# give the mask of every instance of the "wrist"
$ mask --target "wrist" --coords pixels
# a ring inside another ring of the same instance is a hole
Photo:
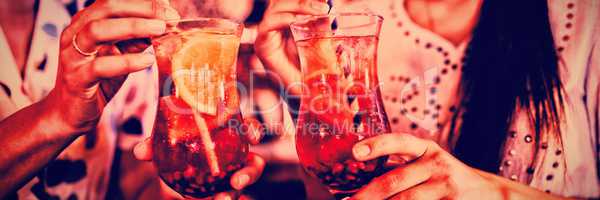
[[[38,121],[42,133],[49,139],[58,140],[68,138],[74,138],[80,136],[84,131],[76,127],[73,123],[69,123],[68,111],[65,109],[70,106],[59,102],[67,102],[61,100],[60,97],[54,89],[46,97],[34,105],[36,106],[36,113],[40,113],[40,117]]]
[[[531,186],[516,182],[497,175],[491,175],[491,178],[495,180],[494,182],[496,183],[498,188],[499,196],[504,197],[501,199],[544,199],[557,200],[566,199],[561,197],[550,194],[537,189]]]

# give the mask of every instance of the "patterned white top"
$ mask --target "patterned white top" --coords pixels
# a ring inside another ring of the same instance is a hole
[[[53,161],[34,178],[17,192],[8,198],[16,197],[22,199],[104,199],[107,193],[115,151],[117,147],[125,151],[130,151],[134,144],[150,135],[156,110],[157,91],[156,86],[157,73],[154,67],[150,69],[130,74],[122,87],[105,109],[97,129],[96,133],[83,136],[77,139],[70,145]],[[57,71],[60,33],[69,23],[71,16],[80,9],[92,3],[92,0],[39,0],[38,5],[38,10],[29,53],[22,78],[4,34],[6,30],[0,31],[0,120],[19,110],[45,97],[54,86]],[[68,106],[69,102],[64,102],[61,106]]]
[[[551,26],[560,60],[561,80],[564,86],[566,103],[565,108],[565,118],[561,123],[563,146],[558,145],[558,141],[551,138],[540,139],[539,147],[535,145],[535,134],[525,113],[517,111],[504,147],[503,160],[499,175],[527,184],[544,191],[560,195],[582,197],[600,197],[599,155],[600,101],[600,1],[588,0],[548,0]],[[414,23],[408,15],[404,6],[404,0],[384,0],[372,1],[356,0],[343,5],[348,10],[360,9],[378,14],[385,18],[380,39],[378,57],[378,73],[382,88],[382,96],[386,110],[394,132],[406,132],[435,141],[448,150],[452,148],[458,137],[449,135],[451,117],[457,108],[457,92],[461,76],[462,63],[468,40],[456,46],[444,38]],[[539,148],[538,157],[534,158],[535,148]]]

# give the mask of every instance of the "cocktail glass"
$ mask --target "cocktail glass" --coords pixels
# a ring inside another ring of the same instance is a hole
[[[168,33],[152,39],[159,70],[159,85],[160,91],[158,109],[153,132],[153,159],[161,177],[167,185],[185,197],[202,198],[230,189],[230,175],[244,165],[248,150],[248,143],[241,131],[242,118],[239,112],[239,101],[236,78],[236,62],[243,25],[225,19],[205,18],[197,18],[168,22]]]
[[[364,162],[354,160],[351,147],[357,142],[376,135],[392,132],[382,103],[377,75],[377,65],[376,65],[378,38],[383,17],[364,13],[342,13],[331,15],[307,17],[292,24],[291,28],[300,59],[303,85],[299,117],[297,126],[296,147],[301,164],[308,173],[316,177],[329,188],[332,193],[339,197],[350,195],[384,172],[383,166],[388,157],[384,157]]]

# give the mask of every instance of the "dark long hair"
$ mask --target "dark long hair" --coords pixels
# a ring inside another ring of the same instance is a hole
[[[540,134],[547,132],[560,135],[559,124],[563,104],[557,54],[555,48],[548,15],[548,6],[546,0],[517,1],[511,0],[483,0],[479,21],[475,29],[465,57],[461,83],[462,91],[461,111],[458,115],[462,114],[462,123],[459,127],[460,134],[454,150],[454,155],[471,166],[490,172],[497,172],[500,162],[500,151],[507,136],[513,115],[517,108],[524,110],[528,113],[536,135],[536,139],[540,138]]]

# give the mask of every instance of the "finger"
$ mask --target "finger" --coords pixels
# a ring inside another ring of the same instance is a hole
[[[145,53],[140,53],[136,54],[128,54],[116,56],[108,56],[100,57],[94,60],[91,65],[87,66],[93,75],[97,78],[110,78],[124,75],[144,69],[150,67],[154,63],[155,59],[153,55]]]
[[[160,20],[137,18],[116,18],[114,19],[104,19],[90,22],[78,33],[75,41],[78,47],[84,51],[89,52],[94,51],[99,44],[111,42],[115,41],[119,41],[137,38],[147,38],[164,34],[166,30],[166,24],[164,21]]]
[[[61,39],[61,45],[67,44],[74,34],[78,32],[87,24],[92,21],[107,18],[128,17],[151,18],[163,20],[176,20],[180,18],[176,10],[171,7],[167,4],[159,1],[102,1],[102,2],[94,4],[78,13],[73,17],[72,22],[65,30]]]
[[[428,181],[414,187],[410,188],[395,195],[389,199],[394,200],[432,200],[445,199],[450,192],[448,191],[449,185],[444,181],[440,180],[438,181]]]
[[[353,150],[353,154],[356,159],[361,161],[370,160],[378,157],[392,154],[396,154],[408,161],[413,160],[423,155],[427,150],[433,146],[429,140],[424,140],[408,134],[384,134],[363,140],[354,145]]]
[[[152,159],[152,143],[151,138],[147,138],[137,144],[136,145],[133,150],[133,153],[136,158],[137,159],[143,161],[151,161]]]
[[[230,183],[233,188],[237,190],[240,190],[249,185],[257,181],[260,177],[263,171],[265,164],[264,159],[258,155],[253,153],[249,153],[248,158],[247,165],[243,168],[234,173],[231,178]]]
[[[261,125],[260,122],[253,117],[247,117],[244,119],[244,123],[248,128],[244,131],[246,131],[246,135],[251,144],[258,144],[260,141],[262,137],[262,130],[263,130]]]
[[[326,1],[320,0],[283,0],[279,1],[272,1],[270,8],[266,11],[269,13],[290,13],[308,15],[320,15],[327,14],[330,8]]]
[[[297,20],[296,16],[294,14],[290,13],[274,13],[276,14],[271,14],[267,16],[265,16],[267,20],[262,20],[264,21],[259,24],[258,33],[259,31],[259,38],[262,35],[266,34],[267,32],[280,30],[283,29],[288,28],[291,23]]]
[[[83,10],[73,18],[76,20],[82,19],[81,23],[87,21],[84,19],[91,19],[93,20],[105,18],[131,17],[154,18],[164,20],[175,20],[180,19],[178,12],[174,8],[170,6],[168,2],[158,0],[142,1],[136,1],[126,0],[124,1],[103,1],[97,4],[94,4],[88,8]]]
[[[295,0],[291,1],[279,1],[272,4],[271,8],[267,10],[267,13],[265,13],[265,20],[259,26],[259,32],[266,32],[286,28],[293,22],[297,20],[296,15],[321,15],[326,14],[329,10],[329,6],[325,3],[313,0],[300,1]]]
[[[415,162],[395,169],[381,176],[374,179],[366,186],[358,192],[351,198],[355,199],[385,199],[407,189],[420,184],[426,181],[432,177],[431,162],[428,160],[419,160]]]
[[[301,73],[299,68],[296,63],[290,61],[289,56],[286,52],[280,50],[282,44],[285,42],[281,32],[274,31],[259,34],[255,43],[255,50],[257,54],[261,59],[261,61],[268,69],[268,73],[275,75],[274,78],[276,83],[282,83],[287,86],[286,91],[288,94],[295,95],[301,94],[302,87],[301,80]],[[297,55],[293,56],[297,59]],[[273,44],[280,44],[278,45],[271,45]]]
[[[108,78],[116,77],[124,75],[150,67],[154,62],[154,56],[146,53],[140,53],[138,54],[127,54],[115,56],[107,56],[97,57],[87,64],[81,67],[77,68],[71,76],[74,78],[70,79],[76,84],[84,87],[88,87],[95,84],[98,80]]]
[[[229,191],[227,192],[223,192],[219,193],[214,196],[214,200],[234,200],[239,198],[236,198],[240,195],[239,192],[240,191]]]

